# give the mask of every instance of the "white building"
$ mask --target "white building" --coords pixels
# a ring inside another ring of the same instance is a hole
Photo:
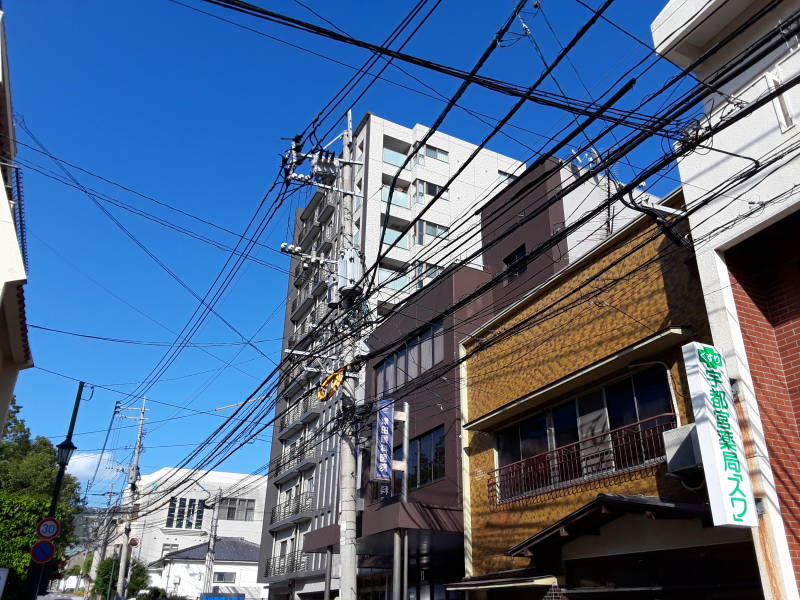
[[[217,517],[217,539],[240,539],[255,545],[260,541],[267,477],[215,471],[196,471],[166,467],[141,477],[138,483],[140,494],[138,505],[143,508],[141,516],[132,521],[130,537],[137,539],[138,544],[131,549],[130,557],[149,566],[168,554],[208,544],[213,520]],[[182,486],[180,495],[164,500],[153,510],[152,502],[162,496],[159,489],[192,479],[191,485]],[[150,568],[151,584],[163,587],[164,575],[160,568]]]
[[[0,432],[4,427],[8,410],[19,371],[34,366],[28,341],[23,287],[27,280],[26,267],[25,229],[21,177],[18,169],[10,166],[16,153],[16,149],[5,33],[5,13],[0,10],[0,176],[2,180],[0,188]]]
[[[320,444],[304,452],[300,450],[307,441],[313,441],[339,411],[335,401],[319,403],[310,391],[318,386],[319,377],[301,367],[285,375],[287,384],[282,390],[275,412],[289,411],[275,424],[271,454],[271,483],[267,490],[260,577],[270,584],[271,599],[323,592],[326,568],[331,564],[332,589],[338,588],[338,555],[332,555],[330,563],[325,552],[338,544],[338,443],[335,436],[325,436]],[[524,168],[523,162],[483,149],[446,191],[411,234],[404,236],[381,263],[376,282],[387,284],[377,297],[377,310],[382,313],[418,287],[424,285],[465,252],[476,249],[480,242],[479,218],[473,212]],[[377,261],[381,222],[387,212],[388,185],[413,146],[429,131],[425,126],[404,127],[367,113],[353,132],[353,159],[364,163],[353,167],[352,180],[336,182],[345,189],[355,191],[353,244],[362,250],[366,266]],[[385,242],[392,242],[476,149],[475,145],[437,131],[401,174],[390,206]],[[328,266],[304,268],[303,262],[294,258],[288,288],[285,322],[285,349],[309,350],[325,336],[309,334],[329,310],[325,301]],[[318,189],[306,207],[297,213],[292,242],[307,252],[330,259],[338,256],[338,249],[346,246],[341,192]],[[464,219],[455,236],[468,232],[459,254],[432,248]]]
[[[770,3],[752,0],[670,0],[651,26],[657,52],[684,69],[726,36],[764,10],[756,22],[693,70],[696,76],[717,91],[705,101],[706,127],[732,122],[728,128],[713,135],[712,150],[690,154],[678,162],[683,186],[690,219],[701,283],[715,345],[724,351],[730,376],[735,380],[750,441],[746,446],[754,492],[760,503],[759,525],[752,532],[766,598],[798,599],[797,582],[800,571],[800,513],[796,501],[799,438],[797,405],[800,395],[797,383],[800,366],[800,271],[797,233],[800,228],[799,161],[796,147],[800,109],[800,86],[787,89],[742,120],[733,121],[738,112],[800,74],[798,2]],[[739,70],[731,80],[718,80],[718,69],[728,64]],[[742,54],[753,44],[765,53],[751,64]],[[735,185],[717,189],[734,177],[757,170],[761,172]]]
[[[243,594],[247,600],[255,600],[267,597],[267,590],[257,582],[257,571],[259,551],[259,545],[240,538],[220,537],[216,540],[211,592],[215,594]],[[148,565],[151,585],[164,589],[168,594],[198,599],[203,592],[206,571],[205,560],[208,549],[208,541],[194,546],[168,553]]]

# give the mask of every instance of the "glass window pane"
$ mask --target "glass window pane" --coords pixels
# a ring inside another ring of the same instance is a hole
[[[585,439],[599,435],[607,431],[608,427],[602,390],[597,390],[578,398],[579,430],[579,435],[580,439]]]
[[[556,447],[561,447],[578,441],[578,428],[576,411],[574,402],[570,402],[555,409],[552,413]]]
[[[200,501],[199,499],[197,510],[194,527],[196,529],[201,529],[203,524],[203,519],[205,506],[205,502],[202,498]]]
[[[519,425],[514,425],[497,433],[498,462],[500,467],[519,461],[521,457],[520,442]]]
[[[167,517],[166,523],[166,527],[173,527],[174,523],[174,518],[176,509],[177,499],[174,497],[172,497],[169,502],[168,512]]]
[[[521,458],[523,459],[531,457],[549,451],[548,440],[548,432],[545,414],[526,420],[519,424],[519,431]]]
[[[437,149],[430,146],[426,146],[425,148],[425,152],[426,156],[434,158],[437,158]]]
[[[408,485],[410,489],[418,486],[418,458],[419,444],[418,440],[412,440],[409,444],[409,455],[407,469],[408,467]]]
[[[408,342],[407,347],[407,366],[408,380],[415,378],[419,373],[419,348],[417,340],[415,339]]]
[[[406,382],[406,349],[400,349],[396,354],[396,384],[398,387],[402,385]]]
[[[430,434],[426,434],[419,439],[419,475],[418,479],[419,485],[426,484],[432,480],[433,461],[433,436]]]
[[[431,334],[431,330],[426,330],[420,337],[420,372],[424,372],[430,369],[433,364],[433,352]]]
[[[444,337],[442,323],[440,322],[434,324],[432,332],[433,340],[433,364],[436,364],[444,359]]]
[[[617,429],[638,421],[633,391],[630,378],[626,378],[618,382],[609,385],[604,388],[610,426],[611,429]]]
[[[634,389],[639,412],[640,421],[657,415],[673,412],[669,389],[665,369],[660,366],[654,366],[633,376]]]
[[[385,374],[385,393],[389,394],[392,393],[395,387],[395,380],[394,357],[390,355],[390,356],[386,358],[384,362]]]
[[[384,393],[385,389],[384,374],[384,363],[382,363],[375,368],[375,372],[376,392],[378,397],[381,397]]]
[[[184,519],[185,513],[186,499],[181,497],[178,501],[177,518],[176,516],[175,526],[178,528],[183,528]]]
[[[188,528],[192,528],[194,522],[196,501],[195,499],[189,499],[188,503],[188,507],[186,516],[185,527]]]
[[[433,446],[433,465],[432,476],[433,480],[439,479],[445,477],[445,443],[444,428],[440,427],[432,432]]]

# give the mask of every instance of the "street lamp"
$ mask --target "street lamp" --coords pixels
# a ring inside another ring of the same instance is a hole
[[[72,455],[76,449],[76,446],[72,443],[71,439],[68,438],[56,446],[57,450],[57,457],[56,462],[61,467],[67,467]]]

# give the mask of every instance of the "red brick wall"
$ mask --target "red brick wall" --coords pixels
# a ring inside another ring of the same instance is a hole
[[[756,395],[759,406],[796,577],[800,580],[800,503],[797,499],[797,491],[800,487],[800,368],[800,253],[797,249],[797,233],[800,227],[800,215],[795,214],[740,244],[725,254],[731,278],[732,288]]]

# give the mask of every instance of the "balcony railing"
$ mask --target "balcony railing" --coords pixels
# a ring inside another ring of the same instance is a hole
[[[396,207],[398,206],[406,208],[410,208],[411,202],[409,194],[400,190],[396,189],[392,195],[392,205]],[[388,202],[390,189],[387,185],[382,188],[382,202]]]
[[[657,464],[665,460],[663,432],[675,428],[675,415],[670,413],[665,413],[546,452],[519,461],[502,467],[489,474],[488,495],[491,504],[501,504],[600,478]]]
[[[321,407],[316,397],[309,397],[311,398],[306,398],[290,407],[281,418],[279,424],[279,430],[282,430],[298,420],[306,413],[312,410]]]
[[[271,513],[271,523],[282,521],[294,515],[311,510],[313,503],[313,498],[311,492],[304,492],[283,503],[279,504],[272,508]]]
[[[316,459],[318,455],[318,448],[312,448],[305,450],[301,449],[297,450],[291,449],[275,460],[271,461],[269,471],[275,478],[295,467],[303,462]]]
[[[273,557],[266,563],[265,568],[264,576],[269,577],[304,571],[310,570],[312,563],[311,556],[301,551],[297,551],[292,553],[280,556]]]

